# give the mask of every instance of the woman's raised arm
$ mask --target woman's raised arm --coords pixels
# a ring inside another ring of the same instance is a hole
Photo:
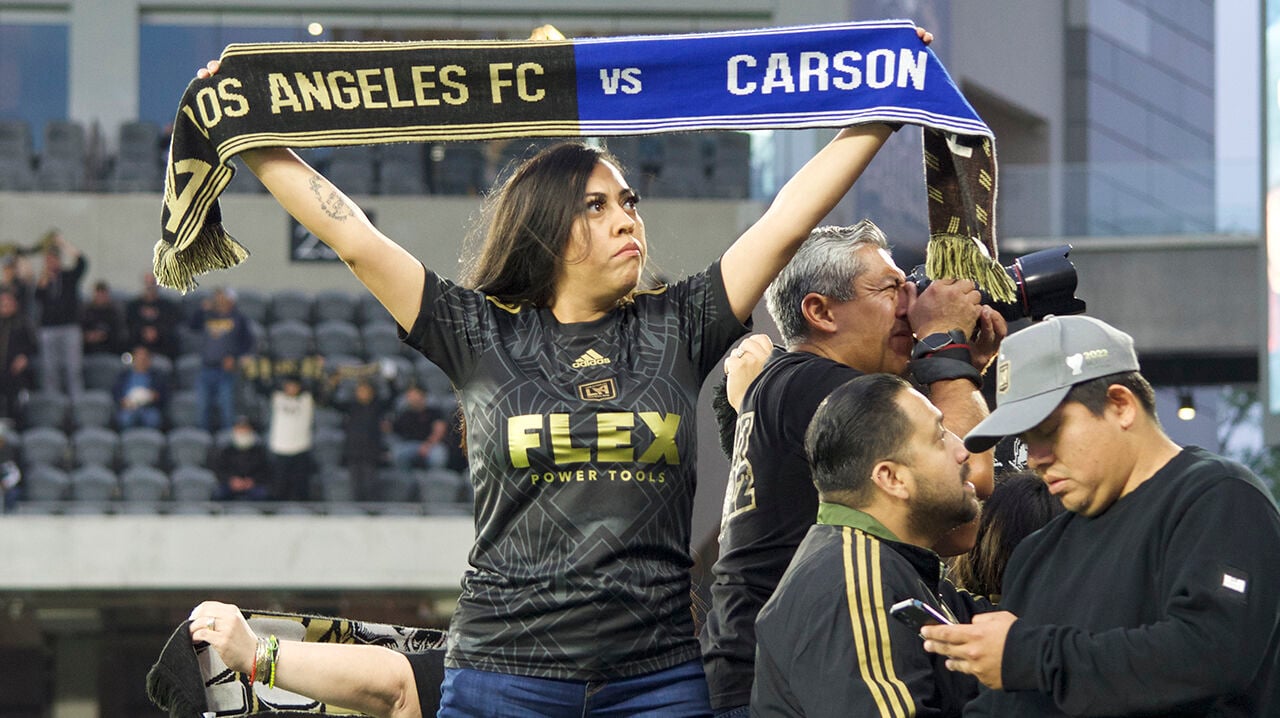
[[[781,189],[764,215],[735,241],[722,257],[721,269],[732,310],[739,319],[745,321],[769,285],[791,258],[809,234],[851,188],[893,131],[889,125],[869,124],[844,129],[796,173]],[[933,42],[932,34],[918,26],[915,33],[927,45]]]
[[[792,257],[802,242],[848,191],[892,132],[887,124],[870,124],[846,128],[812,158],[783,186],[764,215],[738,238],[722,256],[721,271],[732,310],[739,319],[746,321],[767,287]]]
[[[288,213],[334,251],[405,330],[411,329],[420,309],[425,278],[422,264],[402,247],[391,240],[371,224],[362,210],[329,181],[289,149],[271,149],[246,150],[239,156],[262,182]]]
[[[374,227],[362,210],[335,186],[290,150],[283,147],[243,151],[237,155],[259,179],[288,213],[334,251],[406,331],[411,329],[419,313],[425,277],[421,262]],[[217,73],[221,62],[213,59],[195,73],[198,78],[205,79]]]

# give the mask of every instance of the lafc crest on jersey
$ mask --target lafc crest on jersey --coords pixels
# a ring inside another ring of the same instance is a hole
[[[617,394],[617,389],[616,384],[613,378],[610,378],[602,380],[589,382],[577,385],[578,393],[580,398],[585,401],[607,401],[616,398]]]

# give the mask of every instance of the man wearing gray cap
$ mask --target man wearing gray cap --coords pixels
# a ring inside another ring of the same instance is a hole
[[[976,616],[971,624],[924,627],[925,649],[948,657],[947,668],[976,676],[986,687],[966,709],[965,716],[1153,715],[1168,716],[1267,716],[1280,714],[1280,519],[1268,490],[1245,467],[1196,447],[1179,447],[1165,434],[1155,413],[1153,389],[1141,374],[1130,336],[1094,318],[1053,317],[1006,338],[997,361],[997,408],[965,437],[966,448],[979,452],[1006,435],[1020,435],[1027,445],[1027,461],[1068,510],[1018,546],[1006,570],[1002,611]]]

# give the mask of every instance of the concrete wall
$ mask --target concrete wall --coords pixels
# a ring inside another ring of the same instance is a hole
[[[1088,303],[1088,313],[1121,328],[1133,336],[1140,356],[1145,353],[1203,355],[1250,355],[1259,352],[1263,317],[1262,285],[1259,273],[1261,250],[1259,237],[1248,235],[1215,235],[1207,236],[1095,238],[1061,238],[1055,241],[1007,241],[1002,251],[1006,258],[1066,242],[1074,247],[1069,256],[1080,275],[1077,296]]]
[[[0,522],[0,539],[7,548],[0,566],[0,591],[91,590],[127,591],[228,590],[247,588],[345,590],[408,589],[457,592],[474,535],[471,517],[332,516],[319,519],[296,516],[118,516],[6,516]]]

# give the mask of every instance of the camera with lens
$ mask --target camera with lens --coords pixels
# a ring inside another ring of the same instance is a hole
[[[1086,303],[1074,296],[1077,285],[1077,274],[1074,265],[1067,259],[1071,245],[1060,246],[1034,252],[1020,257],[1004,268],[1016,286],[1016,299],[1012,302],[996,302],[986,292],[982,292],[982,303],[995,309],[1009,322],[1028,318],[1036,322],[1048,315],[1071,315],[1086,312]],[[918,292],[923,293],[931,282],[925,275],[924,265],[918,265],[906,279],[917,286]]]

